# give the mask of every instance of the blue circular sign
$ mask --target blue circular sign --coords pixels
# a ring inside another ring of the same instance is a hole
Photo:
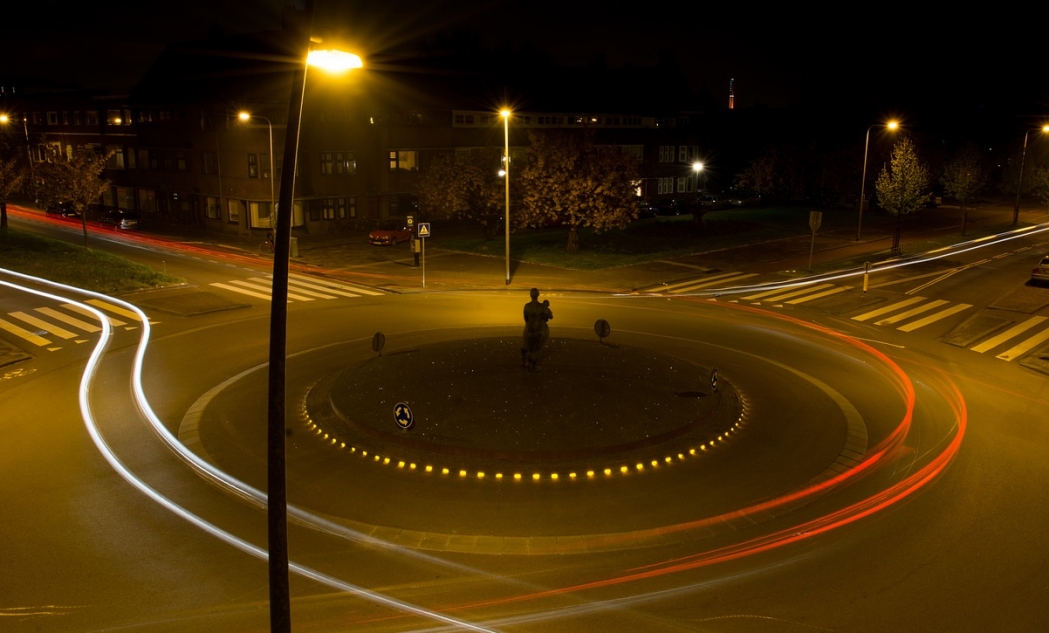
[[[406,402],[398,402],[394,407],[393,412],[395,421],[399,428],[406,430],[412,427],[414,420],[414,416],[412,411]]]

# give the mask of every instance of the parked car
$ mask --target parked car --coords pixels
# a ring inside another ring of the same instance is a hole
[[[412,236],[412,229],[409,228],[404,220],[394,219],[390,219],[381,223],[379,227],[371,231],[368,236],[369,243],[376,245],[396,245],[397,243],[410,240]]]
[[[141,217],[137,211],[119,210],[110,210],[104,211],[99,220],[100,224],[112,226],[117,229],[135,229],[139,227]]]
[[[80,219],[80,214],[75,210],[70,202],[54,202],[48,204],[45,208],[46,215],[64,219]]]
[[[1049,283],[1049,256],[1046,256],[1041,259],[1039,263],[1032,271],[1030,280],[1032,284],[1036,284]]]

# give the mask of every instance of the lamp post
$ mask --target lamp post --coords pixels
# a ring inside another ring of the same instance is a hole
[[[312,65],[334,72],[362,67],[360,56],[332,50],[311,50],[310,41],[304,41],[300,50],[305,55],[293,75],[278,207],[286,211],[277,214],[275,231],[271,315],[269,344],[267,434],[267,516],[270,620],[271,632],[290,633],[290,591],[287,534],[287,504],[285,444],[287,305],[291,223],[296,163],[307,68]],[[305,24],[309,25],[312,18],[313,1],[306,0]]]
[[[868,127],[866,134],[863,165],[861,179],[861,193],[859,203],[859,209],[856,241],[860,241],[861,237],[862,221],[862,215],[864,203],[865,187],[866,173],[869,151],[869,143],[870,133],[873,128],[878,127],[879,124],[875,124]],[[894,131],[898,128],[899,124],[896,120],[891,120],[885,124],[887,130]]]
[[[1014,208],[1014,215],[1012,225],[1015,226],[1018,224],[1018,220],[1020,196],[1022,191],[1022,184],[1027,145],[1030,130],[1027,130],[1025,133],[1021,157],[1020,169],[1018,177],[1017,190]],[[1044,133],[1049,132],[1049,124],[1041,126],[1040,130]]]
[[[36,195],[35,182],[35,173],[32,157],[31,145],[27,125],[27,119],[23,115],[22,120],[25,139],[28,165],[30,172],[30,190],[31,196],[35,202]],[[6,114],[0,114],[0,124],[7,125],[11,120],[10,116]]]
[[[508,109],[504,109],[499,111],[504,123],[504,165],[505,205],[505,214],[504,223],[505,233],[506,285],[510,285],[510,172],[509,168],[510,164],[508,128],[508,122],[512,112]]]
[[[271,121],[268,118],[251,114],[245,111],[238,112],[238,119],[246,122],[253,118],[262,120],[267,123],[269,136],[270,186],[271,192],[271,222],[271,230],[274,225],[277,211],[274,180],[276,176],[274,166],[273,139],[273,129]]]
[[[696,193],[698,197],[700,191],[699,182],[699,175],[703,170],[704,166],[702,162],[697,161],[692,164],[692,169],[696,179],[695,188]]]

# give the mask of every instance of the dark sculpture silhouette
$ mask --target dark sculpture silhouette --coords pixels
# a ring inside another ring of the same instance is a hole
[[[531,301],[525,304],[523,312],[525,323],[521,353],[523,367],[530,370],[537,370],[539,362],[539,352],[549,337],[549,329],[547,322],[553,317],[548,300],[538,302],[539,290],[533,287],[530,291]]]

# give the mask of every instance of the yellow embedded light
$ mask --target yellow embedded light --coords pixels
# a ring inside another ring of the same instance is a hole
[[[668,457],[665,458],[665,462],[668,464],[672,463],[672,458],[668,456]]]
[[[551,476],[551,480],[555,480],[555,481],[559,479],[559,477],[558,473],[552,473]]]
[[[307,64],[313,66],[321,68],[327,71],[336,73],[363,67],[363,63],[360,57],[354,54],[336,50],[312,50],[308,52],[307,60]]]
[[[577,475],[575,472],[570,472],[569,475],[570,479],[576,479]]]
[[[637,463],[636,465],[636,469],[639,471],[641,471],[644,469],[644,465],[641,463]]]
[[[605,468],[604,470],[604,474],[607,476],[611,476],[612,472],[611,468]]]
[[[532,477],[534,481],[538,481],[541,479],[541,475],[538,473],[534,473],[532,476]]]
[[[503,474],[501,473],[496,473],[495,477],[497,480],[501,480],[503,478]]]
[[[587,476],[588,478],[592,478],[596,475],[595,474],[593,470],[588,470],[587,472]]]
[[[467,475],[467,471],[465,470],[460,470],[459,472],[459,476],[462,477],[466,477]]]
[[[693,448],[691,449],[689,449],[689,454],[694,456],[696,454],[696,450]]]
[[[345,442],[341,442],[340,445],[340,449],[345,449],[346,447],[346,446]]]
[[[399,461],[397,465],[398,468],[402,468],[405,466],[405,462],[401,461]]]
[[[432,465],[426,465],[424,471],[425,469],[425,472],[429,473],[433,471],[433,469]]]
[[[416,464],[414,463],[410,463],[409,465],[409,469],[414,470],[416,469]]]
[[[377,462],[380,460],[380,456],[378,455],[374,455],[374,461]]]
[[[449,470],[448,468],[442,468],[442,474],[447,475],[448,475],[450,471]]]
[[[629,468],[625,465],[620,468],[621,473],[625,474],[629,472]]]
[[[658,467],[659,463],[658,464],[658,460],[652,460],[651,464],[653,468]]]
[[[388,457],[384,459],[383,462],[384,465],[388,465],[390,463],[391,459]]]
[[[477,476],[478,479],[483,479],[485,478],[485,474],[483,471],[479,471],[476,476]]]
[[[521,480],[522,476],[521,473],[515,473],[514,475],[514,479],[518,481]]]
[[[367,451],[362,451],[362,457],[366,457],[368,455]]]

